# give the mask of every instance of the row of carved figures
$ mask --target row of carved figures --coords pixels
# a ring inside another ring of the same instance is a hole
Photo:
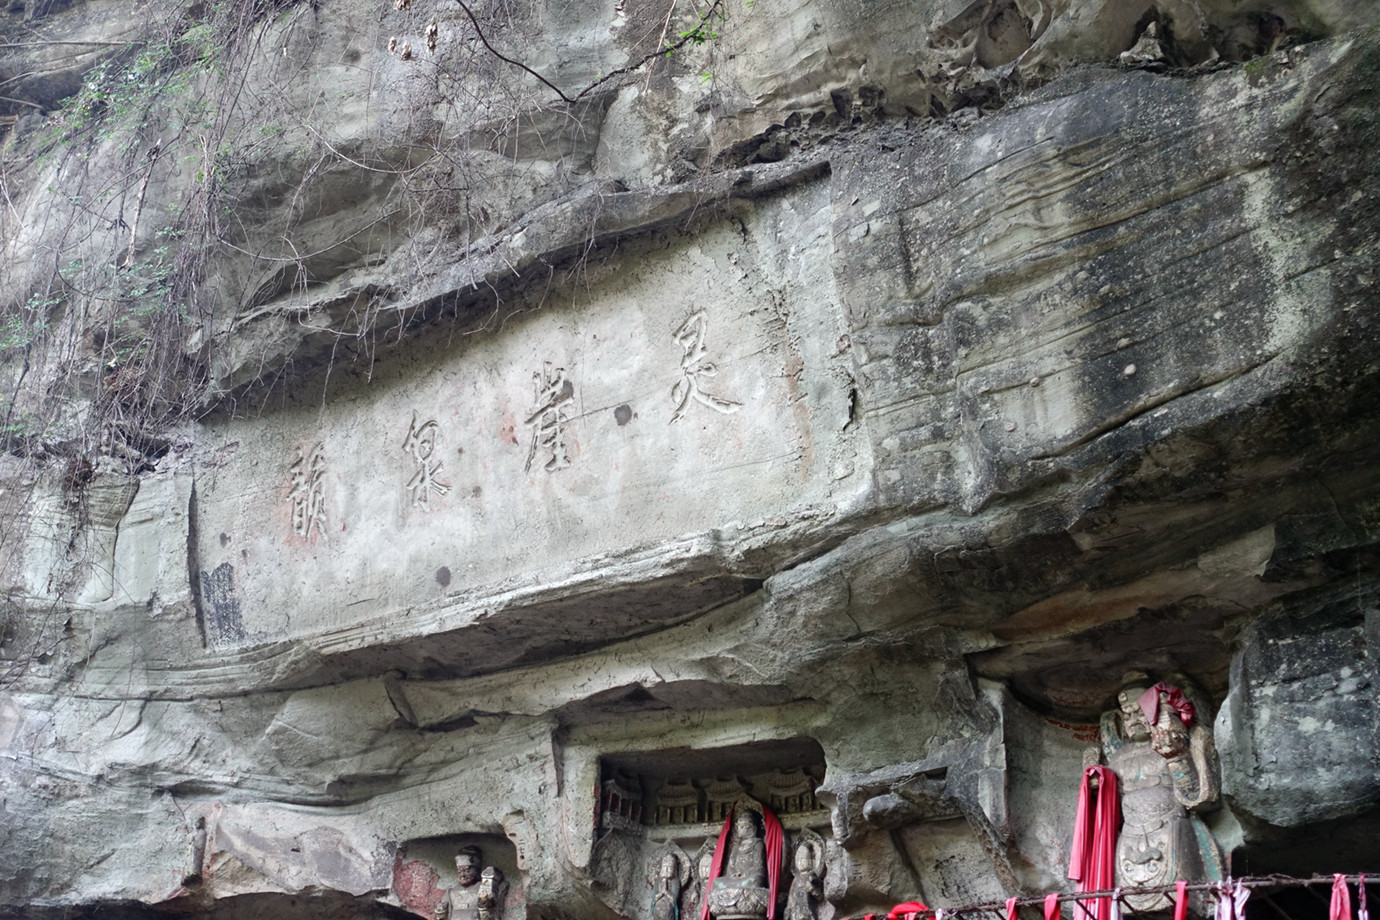
[[[1218,786],[1207,703],[1189,684],[1153,683],[1142,673],[1126,678],[1114,709],[1103,714],[1100,747],[1088,750],[1069,871],[1081,893],[1128,889],[1124,899],[1132,911],[1161,911],[1178,905],[1165,893],[1178,882],[1214,882],[1224,877],[1222,854],[1199,813],[1217,804]],[[817,920],[823,901],[825,842],[817,833],[804,829],[791,840],[791,881],[787,892],[780,889],[786,843],[781,823],[769,806],[743,795],[726,808],[709,812],[725,822],[717,838],[708,837],[693,859],[675,844],[669,844],[654,857],[647,876],[652,888],[652,920],[774,920],[784,912],[785,920]],[[436,912],[436,920],[499,920],[508,887],[498,867],[482,867],[482,853],[470,847],[456,856],[457,886],[448,890]],[[198,815],[190,823],[183,883],[191,887],[201,882],[207,858],[208,832],[206,817]],[[604,783],[604,810],[641,802],[640,791],[618,778]],[[762,784],[771,791],[789,793],[809,776],[801,770],[776,773]],[[805,798],[786,793],[778,798],[798,808]],[[699,790],[716,796],[725,781]],[[641,813],[627,808],[624,820],[639,820]]]
[[[648,876],[652,889],[651,920],[764,920],[784,915],[785,920],[817,920],[824,901],[825,845],[820,835],[806,828],[791,841],[792,867],[789,889],[781,891],[781,862],[786,839],[775,816],[755,800],[743,799],[731,807],[720,836],[707,838],[693,859],[675,844],[666,845],[653,858]]]
[[[1160,889],[1179,880],[1214,881],[1224,877],[1224,865],[1219,848],[1199,814],[1217,804],[1218,784],[1206,702],[1186,681],[1152,683],[1145,674],[1127,674],[1114,709],[1104,714],[1100,723],[1101,747],[1089,750],[1077,810],[1068,875],[1082,892],[1125,886],[1142,892],[1125,898],[1135,912],[1167,910],[1173,903]],[[783,840],[780,823],[768,808],[745,797],[734,805],[717,840],[706,841],[693,861],[673,846],[656,858],[652,920],[763,920],[776,917]],[[824,844],[816,833],[805,831],[794,842],[794,876],[785,906],[786,920],[815,920],[822,895]]]

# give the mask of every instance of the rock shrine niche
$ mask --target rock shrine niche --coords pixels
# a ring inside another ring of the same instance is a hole
[[[517,920],[525,916],[524,888],[515,846],[503,835],[470,833],[410,840],[399,844],[395,858],[389,901],[429,920]]]
[[[822,748],[811,739],[804,738],[702,750],[682,749],[611,754],[601,758],[597,833],[593,863],[597,887],[606,891],[609,905],[626,916],[698,918],[717,840],[727,822],[732,827],[727,845],[749,851],[760,845],[770,823],[778,822],[783,844],[775,916],[786,917],[788,899],[794,896],[793,913],[800,920],[827,920],[833,911],[821,897],[824,843],[830,832],[830,813],[815,796],[826,770]],[[716,915],[726,920],[754,917],[766,908],[767,891],[750,880],[736,879],[735,883],[748,888],[741,911],[723,905]]]

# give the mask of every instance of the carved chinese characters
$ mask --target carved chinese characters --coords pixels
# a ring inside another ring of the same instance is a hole
[[[565,430],[569,405],[574,397],[574,385],[565,375],[565,370],[546,361],[541,372],[534,374],[535,391],[534,404],[527,417],[526,424],[532,429],[530,446],[524,469],[530,472],[534,462],[540,462],[545,471],[552,472],[568,467],[570,462],[565,441]]]
[[[681,346],[683,353],[680,366],[682,377],[672,388],[672,398],[675,408],[671,419],[672,423],[684,417],[692,400],[721,413],[734,413],[740,408],[741,404],[703,392],[700,388],[702,378],[711,378],[717,375],[717,366],[707,359],[708,350],[705,344],[707,321],[704,310],[693,312],[673,335],[675,342]]]
[[[433,494],[443,496],[450,491],[450,485],[438,478],[444,464],[438,459],[433,466],[431,459],[436,450],[439,428],[436,420],[429,420],[418,426],[415,411],[407,435],[401,447],[413,457],[416,471],[406,487],[413,505],[425,511],[431,510],[431,498]]]
[[[324,495],[324,485],[325,463],[322,446],[319,442],[310,451],[300,450],[289,470],[291,486],[286,498],[292,504],[292,528],[294,533],[308,539],[315,528],[324,538],[324,527],[326,519]]]
[[[498,437],[511,444],[521,443],[513,429],[519,425],[527,427],[523,471],[530,474],[538,468],[550,474],[572,467],[572,455],[578,448],[572,439],[571,424],[576,415],[576,385],[564,364],[546,360],[532,376],[531,401]],[[680,353],[677,378],[671,389],[671,423],[683,419],[697,404],[720,414],[736,414],[744,405],[722,394],[723,384],[714,385],[720,367],[711,359],[708,312],[702,309],[690,313],[669,336]],[[433,410],[412,409],[410,421],[396,448],[407,455],[404,487],[406,508],[433,512],[454,489],[445,458],[443,422]],[[328,515],[325,488],[327,465],[323,443],[300,448],[289,469],[290,483],[286,498],[291,504],[291,524],[294,535],[308,539],[316,535],[325,536]],[[346,513],[367,503],[350,500],[337,512]],[[634,413],[625,405],[618,424],[625,425]],[[341,521],[337,531],[346,532],[354,521]],[[498,464],[486,468],[502,474]]]

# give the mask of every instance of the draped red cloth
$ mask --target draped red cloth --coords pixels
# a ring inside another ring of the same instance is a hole
[[[769,893],[767,920],[774,920],[778,895],[781,865],[784,848],[784,834],[780,822],[768,808],[762,805],[761,812],[763,820],[765,855]],[[729,812],[718,837],[711,864],[700,910],[700,920],[710,920],[710,892],[714,882],[722,873],[729,838],[737,808],[736,804]]]
[[[1044,902],[1044,916],[1045,920],[1059,920],[1060,914],[1057,892],[1053,892],[1046,895]]]
[[[887,920],[916,920],[919,916],[928,912],[927,906],[920,902],[914,901],[896,904],[887,915]]]
[[[1149,725],[1154,727],[1157,723],[1160,703],[1159,695],[1162,691],[1167,694],[1166,704],[1175,709],[1186,727],[1191,727],[1195,720],[1196,710],[1193,703],[1189,701],[1181,689],[1164,682],[1159,682],[1141,694],[1138,703]]]
[[[1174,902],[1174,909],[1173,920],[1186,920],[1187,916],[1188,901],[1187,894],[1187,880],[1178,880],[1176,883],[1176,892]]]
[[[1115,848],[1121,822],[1117,776],[1109,767],[1092,765],[1085,770],[1080,785],[1068,877],[1077,882],[1077,890],[1081,892],[1113,889],[1115,882]],[[1098,920],[1113,920],[1113,903],[1110,897],[1095,898],[1091,912],[1080,900],[1075,916]]]
[[[1334,883],[1332,891],[1329,913],[1329,920],[1351,920],[1351,903],[1349,891],[1344,874],[1334,874]]]
[[[1018,920],[1018,909],[1017,905],[1018,897],[1007,898],[1006,905],[1006,920]]]

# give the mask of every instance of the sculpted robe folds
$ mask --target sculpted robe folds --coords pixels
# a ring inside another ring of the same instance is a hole
[[[1102,755],[1121,780],[1122,827],[1116,845],[1116,882],[1121,887],[1172,885],[1178,878],[1193,881],[1221,879],[1222,859],[1212,835],[1194,810],[1212,803],[1217,796],[1210,736],[1199,718],[1190,728],[1172,706],[1159,705],[1154,726],[1150,724],[1136,701],[1148,688],[1130,685],[1120,693],[1120,710],[1105,712],[1101,721]],[[1127,903],[1136,911],[1168,909],[1172,903],[1167,895],[1127,896]]]

